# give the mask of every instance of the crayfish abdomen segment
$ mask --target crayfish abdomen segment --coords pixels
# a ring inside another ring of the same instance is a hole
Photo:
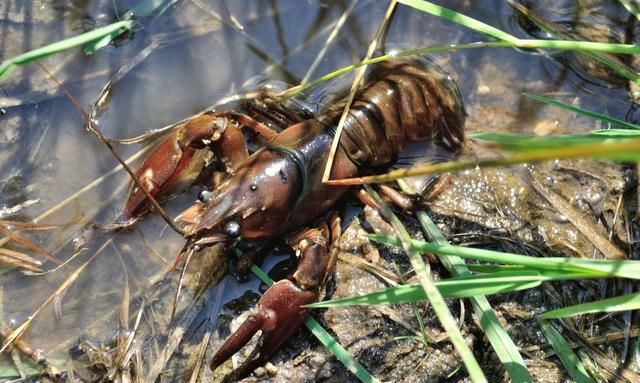
[[[465,114],[461,95],[453,80],[434,64],[414,59],[400,59],[379,63],[369,76],[367,82],[356,95],[345,122],[341,144],[353,161],[360,165],[379,166],[390,165],[396,155],[402,151],[408,141],[427,140],[454,153],[460,150],[464,144],[464,126]],[[345,104],[341,102],[327,110],[320,120],[330,127],[336,125]]]

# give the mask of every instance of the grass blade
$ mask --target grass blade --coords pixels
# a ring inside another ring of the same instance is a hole
[[[640,293],[634,293],[582,304],[580,304],[549,311],[538,315],[538,318],[543,319],[551,319],[562,318],[591,313],[612,312],[632,310],[640,309]]]
[[[467,16],[449,9],[424,0],[399,0],[398,2],[414,8],[423,12],[431,14],[452,22],[462,25],[472,30],[489,36],[501,41],[509,43],[513,47],[528,49],[541,49],[572,50],[590,52],[605,52],[619,54],[635,54],[640,53],[640,47],[632,44],[625,44],[603,43],[586,41],[558,40],[521,39],[499,29]]]
[[[550,136],[539,136],[523,134],[497,133],[490,132],[486,133],[471,134],[471,138],[494,142],[503,150],[519,153],[549,150],[556,151],[563,148],[591,144],[596,144],[605,145],[611,143],[615,144],[616,140],[634,138],[640,138],[640,131],[627,129],[599,129],[587,134],[564,135]],[[611,160],[615,160],[623,162],[633,162],[637,161],[639,156],[635,153],[612,153],[602,156]]]
[[[158,14],[162,14],[168,7],[174,4],[178,0],[143,0],[124,14],[121,19],[130,21],[133,16],[138,16],[142,17],[150,15],[158,9]],[[86,54],[90,55],[109,44],[113,39],[123,33],[127,29],[119,29],[108,35],[103,36],[102,38],[85,46],[84,50]]]
[[[412,7],[419,10],[459,24],[478,32],[500,40],[510,42],[514,44],[517,42],[517,38],[499,29],[462,14],[441,6],[422,0],[398,0],[399,3]]]
[[[335,357],[352,373],[362,382],[369,383],[379,383],[380,381],[372,375],[356,360],[351,356],[349,352],[345,349],[311,316],[307,316],[304,322],[306,326],[323,345],[328,348]]]
[[[572,146],[548,149],[530,152],[519,153],[505,158],[491,158],[474,161],[459,161],[430,164],[391,171],[386,174],[326,181],[331,185],[353,185],[373,183],[382,183],[409,177],[420,176],[450,172],[481,167],[494,167],[537,162],[549,160],[588,157],[611,159],[612,158],[622,158],[631,162],[640,161],[640,139],[619,139],[593,143],[577,144]]]
[[[556,352],[571,378],[577,383],[595,383],[588,374],[585,368],[580,360],[568,343],[554,327],[545,320],[540,320],[541,328],[547,339]]]
[[[618,0],[627,10],[630,13],[636,17],[636,19],[640,20],[640,7],[636,1],[628,0]]]
[[[581,274],[585,278],[601,278],[612,277],[634,279],[640,279],[640,261],[630,260],[610,260],[556,257],[540,258],[511,253],[483,249],[469,248],[458,246],[434,244],[411,239],[410,244],[413,249],[420,252],[459,256],[463,258],[496,263],[521,265],[537,271],[542,274],[549,273],[561,273],[565,272]],[[370,235],[371,240],[396,246],[401,246],[402,241],[396,237],[377,235]]]
[[[572,37],[565,28],[555,23],[548,21],[537,12],[533,10],[521,3],[514,0],[506,0],[511,6],[519,12],[522,16],[527,18],[529,22],[533,24],[551,36],[567,40],[572,40]],[[587,58],[592,61],[606,67],[620,76],[637,83],[640,81],[640,77],[636,71],[622,61],[617,57],[609,53],[603,53],[595,51],[589,51],[583,50],[582,54]]]
[[[443,298],[459,298],[493,294],[538,287],[546,278],[538,273],[537,272],[503,272],[477,276],[453,278],[434,282]],[[314,303],[307,306],[312,308],[345,306],[354,305],[391,304],[417,302],[427,298],[419,283],[395,287],[392,287],[361,296],[344,298]]]
[[[117,31],[129,29],[133,24],[132,20],[127,20],[114,23],[82,34],[74,37],[56,42],[48,45],[22,54],[5,61],[0,66],[0,83],[2,83],[11,72],[18,66],[22,66],[44,58],[54,54],[59,53],[78,46],[86,44],[112,34]]]
[[[573,112],[598,120],[600,120],[612,124],[621,126],[628,129],[640,129],[640,126],[632,123],[595,112],[582,109],[569,104],[558,101],[542,96],[525,92],[521,93],[530,98],[540,102],[548,104]]]
[[[597,130],[593,130],[590,134],[596,136],[607,136],[613,138],[636,137],[640,137],[640,131],[627,129],[601,129]]]

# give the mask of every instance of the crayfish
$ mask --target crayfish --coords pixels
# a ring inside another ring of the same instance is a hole
[[[346,101],[335,103],[317,117],[297,120],[281,110],[276,102],[272,104],[278,119],[286,128],[278,133],[248,115],[229,110],[204,113],[185,122],[155,148],[136,173],[141,185],[156,198],[175,191],[194,168],[198,174],[204,162],[198,158],[214,156],[213,164],[223,168],[228,176],[210,192],[201,193],[197,203],[177,217],[182,224],[187,242],[185,249],[193,250],[218,244],[230,250],[240,241],[262,241],[290,234],[289,242],[298,254],[298,267],[288,278],[279,281],[266,290],[255,310],[236,332],[232,334],[214,356],[210,366],[215,369],[244,345],[258,330],[262,330],[260,348],[235,372],[238,378],[252,371],[280,346],[302,323],[309,310],[302,306],[319,300],[323,287],[332,274],[336,261],[336,241],[340,234],[340,222],[335,214],[311,228],[300,230],[304,225],[329,212],[350,188],[343,186],[331,186],[320,182],[339,118]],[[424,140],[452,152],[458,152],[464,144],[464,112],[460,93],[454,82],[438,68],[418,60],[395,59],[375,66],[349,109],[331,171],[331,179],[356,177],[375,168],[390,166],[409,141]],[[150,207],[143,191],[133,188],[120,220],[138,217]],[[249,156],[242,132],[243,127],[254,131],[267,143]]]

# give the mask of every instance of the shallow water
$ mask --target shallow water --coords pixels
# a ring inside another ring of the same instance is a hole
[[[157,215],[149,216],[129,232],[107,233],[96,229],[113,222],[122,206],[128,176],[122,171],[104,178],[118,163],[101,142],[84,129],[83,117],[59,88],[37,64],[15,70],[0,88],[0,219],[30,220],[58,226],[52,230],[25,235],[65,261],[74,254],[73,239],[87,237],[87,250],[53,273],[29,277],[15,270],[0,269],[1,302],[3,321],[19,325],[75,270],[106,244],[72,285],[38,315],[24,338],[45,351],[48,358],[63,361],[80,337],[107,344],[118,331],[118,315],[127,285],[131,302],[129,327],[133,326],[139,304],[158,301],[159,317],[147,321],[167,325],[174,292],[171,283],[158,288],[151,282],[169,268],[184,243]],[[96,122],[105,135],[114,138],[132,137],[191,116],[229,96],[252,90],[262,83],[297,84],[305,77],[313,78],[361,59],[385,11],[385,3],[370,1],[301,2],[296,0],[263,2],[198,0],[178,2],[159,17],[142,18],[143,27],[90,57],[76,50],[51,57],[41,62],[88,113],[109,83],[109,97],[102,100]],[[622,119],[635,120],[635,111],[624,82],[610,75],[602,76],[574,54],[482,48],[433,55],[434,60],[452,74],[460,86],[468,116],[468,132],[502,131],[545,135],[584,132],[602,127],[598,122],[529,100],[521,92],[536,93]],[[0,60],[112,21],[136,1],[101,1],[46,1],[10,0],[0,3]],[[390,50],[482,41],[487,39],[465,28],[399,5],[387,32],[383,49]],[[593,23],[616,26],[611,33],[616,39],[636,40],[621,32],[620,19],[629,20],[625,11],[617,4],[592,2],[590,12],[578,11],[569,1],[559,1],[544,9],[543,16],[567,28],[572,36],[599,39],[603,36],[584,27]],[[529,31],[505,1],[445,1],[444,5],[524,38]],[[207,306],[203,311],[215,322],[217,307],[257,286],[257,282],[241,284],[229,277],[223,285],[205,291]],[[308,100],[312,109],[351,83],[349,75],[310,91]],[[346,13],[349,18],[314,70],[308,72],[340,17]],[[175,216],[196,198],[183,193],[166,206],[170,216]],[[150,331],[146,344],[162,348],[162,326]],[[139,151],[138,145],[117,145],[118,152],[126,159]],[[13,215],[2,213],[21,204],[26,206]],[[145,357],[154,358],[154,352],[145,352]]]

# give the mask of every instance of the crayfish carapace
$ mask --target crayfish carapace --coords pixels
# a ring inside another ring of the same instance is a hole
[[[258,330],[262,330],[261,348],[237,370],[237,377],[247,374],[272,353],[301,325],[309,310],[301,306],[318,300],[324,284],[332,273],[336,260],[335,242],[340,233],[339,219],[331,213],[327,223],[322,222],[312,229],[299,229],[327,212],[348,192],[348,187],[325,185],[321,181],[336,126],[345,104],[344,100],[334,104],[317,118],[290,122],[287,128],[277,133],[247,115],[233,111],[219,111],[202,114],[183,124],[155,148],[137,172],[141,184],[155,197],[174,191],[204,149],[210,149],[218,165],[222,164],[229,176],[210,192],[202,194],[199,202],[178,217],[183,226],[190,250],[221,243],[230,250],[239,240],[263,240],[294,233],[289,242],[299,255],[297,268],[287,279],[277,282],[264,293],[255,310],[241,327],[231,335],[213,358],[210,368],[215,369],[244,345]],[[331,172],[331,179],[355,177],[367,172],[371,167],[390,166],[409,140],[426,140],[451,152],[458,152],[464,144],[464,123],[465,115],[459,90],[451,78],[434,65],[418,60],[396,59],[376,65],[350,107]],[[122,215],[124,219],[137,216],[149,208],[143,191],[133,190]],[[267,142],[264,147],[249,155],[244,142],[242,127],[255,131]]]

